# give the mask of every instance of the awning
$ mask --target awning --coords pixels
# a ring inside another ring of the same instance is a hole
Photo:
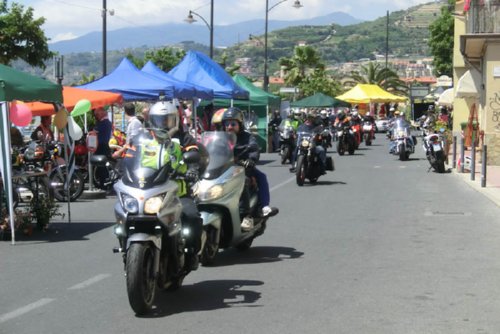
[[[458,80],[457,89],[455,93],[455,97],[462,98],[470,98],[468,97],[478,98],[481,90],[482,84],[482,76],[478,71],[474,69],[470,69]]]
[[[453,105],[454,95],[454,88],[448,88],[450,89],[446,89],[439,97],[437,101],[437,104],[441,106],[451,106]]]

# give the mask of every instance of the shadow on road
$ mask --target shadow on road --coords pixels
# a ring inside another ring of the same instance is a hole
[[[338,184],[342,185],[346,185],[348,183],[341,181],[317,181],[315,184],[307,183],[308,185],[313,186],[317,186],[334,185]]]
[[[96,222],[77,222],[65,223],[59,222],[61,223],[51,223],[48,229],[44,230],[39,230],[34,224],[32,235],[25,235],[20,232],[16,232],[16,245],[22,246],[21,245],[26,244],[54,242],[77,241],[90,240],[87,236],[94,233],[114,225],[114,223]]]
[[[261,281],[251,280],[214,280],[210,281],[205,281],[189,285],[182,286],[178,291],[157,293],[155,307],[151,313],[141,318],[158,318],[186,312],[207,311],[233,307],[258,307],[261,305],[253,305],[261,298],[261,293],[244,288],[248,286],[259,286],[265,284]]]
[[[253,264],[275,262],[290,259],[300,258],[304,253],[296,250],[296,248],[275,246],[258,246],[256,247],[252,247],[248,250],[243,252],[232,248],[219,252],[215,260],[215,263],[213,267],[227,266],[241,264]]]

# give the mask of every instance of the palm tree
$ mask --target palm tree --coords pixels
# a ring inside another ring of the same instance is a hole
[[[378,63],[371,62],[366,65],[362,65],[360,71],[352,71],[350,76],[345,77],[344,86],[352,87],[359,83],[364,84],[375,84],[392,93],[399,95],[407,95],[407,88],[405,84],[393,70],[385,67]]]
[[[294,51],[294,55],[290,58],[280,58],[279,63],[280,65],[285,67],[286,69],[285,81],[287,85],[298,86],[306,77],[309,71],[312,71],[317,69],[324,70],[325,66],[322,62],[320,57],[316,50],[309,46],[302,46],[300,47],[295,47]]]

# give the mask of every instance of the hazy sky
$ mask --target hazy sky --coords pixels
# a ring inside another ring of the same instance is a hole
[[[43,27],[47,36],[52,42],[76,37],[92,31],[102,31],[102,16],[103,0],[8,0],[34,8],[35,17],[43,16],[47,20]],[[107,0],[108,11],[114,10],[114,16],[107,16],[107,30],[113,30],[126,27],[154,25],[175,22],[181,23],[186,17],[189,10],[194,10],[208,21],[210,17],[210,0]],[[354,0],[348,1],[342,0],[300,0],[303,6],[300,10],[292,7],[294,0],[286,0],[269,11],[269,20],[291,20],[316,17],[336,12],[345,12],[356,18],[366,20],[372,20],[385,15],[387,10],[394,11],[408,8],[418,4],[432,2],[432,0]],[[224,25],[254,19],[265,18],[265,0],[214,0],[214,25]],[[278,3],[280,0],[269,0],[269,8]],[[194,24],[204,24],[200,21]]]

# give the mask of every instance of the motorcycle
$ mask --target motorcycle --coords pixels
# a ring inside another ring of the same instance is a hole
[[[129,302],[135,313],[139,315],[147,313],[151,308],[157,291],[166,289],[173,290],[180,288],[185,277],[192,269],[189,256],[194,256],[185,251],[186,241],[189,237],[191,231],[181,222],[182,205],[177,193],[178,185],[172,178],[170,163],[156,169],[142,166],[141,160],[143,155],[150,155],[147,149],[147,144],[150,140],[149,134],[143,133],[135,152],[131,156],[124,159],[123,164],[125,172],[122,179],[114,185],[118,200],[114,208],[117,223],[114,228],[114,232],[118,239],[120,246],[113,249],[113,253],[123,253],[124,268],[126,275],[126,285]],[[198,163],[200,159],[197,151],[190,151],[184,154],[184,163],[191,164]]]
[[[342,156],[347,151],[350,155],[354,155],[355,147],[353,131],[348,123],[343,123],[337,126],[337,153]]]
[[[367,146],[371,146],[375,131],[373,123],[369,121],[364,121],[362,131],[363,129],[363,137],[364,141]]]
[[[285,164],[287,161],[291,161],[292,155],[295,139],[295,132],[292,126],[288,125],[279,125],[280,137],[280,143],[279,141],[280,148],[281,164]]]
[[[306,178],[313,184],[317,182],[318,178],[322,175],[321,170],[321,163],[320,158],[316,153],[316,147],[318,142],[321,142],[321,134],[317,133],[303,132],[299,132],[297,144],[298,148],[296,167],[296,181],[299,186],[303,186]],[[334,170],[333,159],[327,156],[325,169],[332,171]]]
[[[332,137],[331,132],[329,127],[324,127],[322,132],[321,133],[321,144],[324,148],[326,152],[330,146],[331,148],[332,146]]]
[[[399,119],[393,124],[392,135],[392,140],[390,153],[391,153],[400,157],[398,158],[402,161],[408,160],[410,155],[415,152],[416,138],[411,135],[410,126],[405,120]]]
[[[233,149],[237,140],[234,134],[218,131],[212,132],[208,131],[203,133],[201,137],[201,143],[205,146],[210,158],[204,173],[201,178],[195,185],[193,190],[199,211],[203,220],[205,239],[202,248],[201,261],[202,265],[209,265],[213,263],[219,249],[234,247],[242,251],[250,248],[254,239],[264,233],[268,217],[262,217],[255,182],[250,182],[250,213],[254,218],[254,228],[249,231],[241,231],[241,224],[243,217],[241,210],[240,201],[247,179],[244,168],[234,163]]]
[[[423,143],[423,147],[426,152],[426,156],[429,162],[431,167],[428,169],[432,168],[439,173],[445,173],[445,151],[444,153],[445,141],[444,136],[440,133],[434,133],[424,137]]]
[[[362,129],[361,124],[357,123],[353,124],[352,123],[351,127],[354,139],[354,148],[357,149],[358,149],[360,144],[362,141]]]

